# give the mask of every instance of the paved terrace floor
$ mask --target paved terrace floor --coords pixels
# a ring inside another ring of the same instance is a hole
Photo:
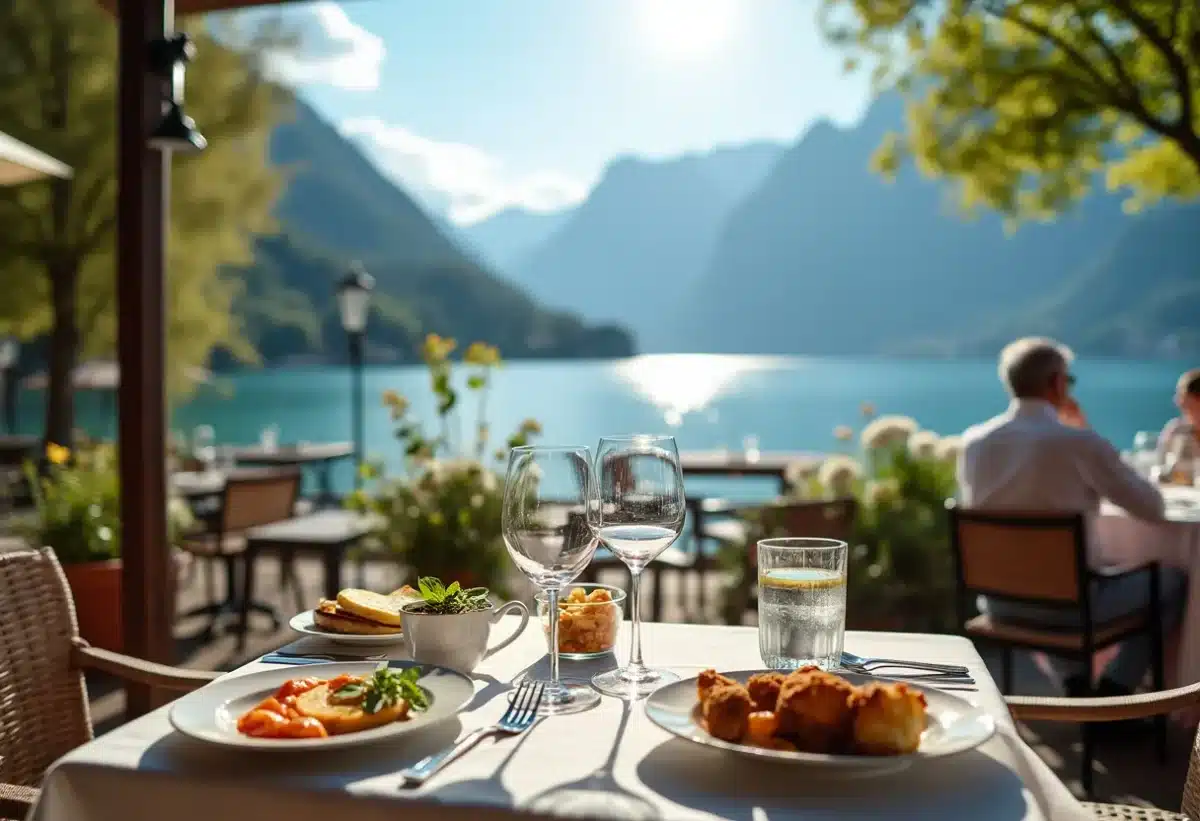
[[[1151,738],[1101,740],[1097,747],[1096,800],[1178,809],[1192,740],[1191,735],[1174,729],[1167,766],[1157,766]],[[176,631],[178,663],[193,669],[230,670],[295,638],[286,625],[274,631],[265,616],[255,616],[245,652],[237,653],[232,633],[206,641],[198,639],[206,622],[197,619],[178,624]],[[1077,795],[1081,795],[1078,782],[1079,762],[1078,730],[1075,725],[1037,724],[1022,728],[1023,736]],[[89,689],[97,732],[103,732],[123,722],[124,695],[114,679],[89,676]],[[276,563],[269,557],[262,562],[256,582],[264,600],[278,605],[286,620],[294,611],[290,592],[281,594]],[[1016,678],[1018,693],[1029,695],[1059,695],[1056,687],[1027,655],[1019,659]],[[674,573],[666,573],[664,596],[667,621],[685,621],[685,612],[680,606],[680,581]],[[321,570],[317,561],[300,559],[299,572],[307,597],[315,602],[321,591]],[[180,612],[203,602],[203,575],[198,571],[181,587]],[[376,589],[394,588],[394,570],[384,563],[367,566],[367,585]],[[708,602],[716,603],[719,578],[714,574],[705,579],[710,591]],[[998,661],[987,659],[995,677],[999,677]],[[353,571],[347,575],[348,584],[356,579]],[[694,578],[687,587],[694,595]],[[619,577],[604,580],[619,584]]]

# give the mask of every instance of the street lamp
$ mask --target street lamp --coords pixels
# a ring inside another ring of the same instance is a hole
[[[18,358],[19,348],[18,342],[10,337],[2,337],[0,341],[0,374],[3,384],[4,416],[6,433],[15,434],[16,430],[16,404],[17,396],[15,375],[13,371]]]
[[[371,293],[374,287],[374,280],[359,262],[353,262],[339,285],[337,295],[341,323],[348,336],[352,383],[352,410],[353,440],[355,459],[355,489],[362,488],[361,468],[364,458],[363,338],[368,319]]]

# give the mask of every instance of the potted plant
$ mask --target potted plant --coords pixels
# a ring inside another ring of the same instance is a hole
[[[37,513],[23,535],[31,542],[51,547],[62,565],[73,597],[81,636],[92,645],[120,652],[123,648],[123,631],[121,619],[121,524],[119,504],[119,486],[115,449],[105,444],[82,447],[73,453],[65,447],[51,443],[46,446],[46,469],[40,473],[34,465],[25,465]],[[190,511],[182,500],[172,500],[168,516],[172,543],[192,522]]]
[[[470,429],[474,435],[469,447],[458,438],[460,394],[455,383],[451,358],[456,342],[430,334],[425,341],[422,354],[429,372],[435,408],[436,431],[428,432],[412,412],[409,400],[393,391],[384,392],[383,405],[389,410],[404,457],[404,470],[398,477],[388,477],[380,464],[364,466],[368,488],[352,495],[347,503],[354,509],[377,513],[382,524],[368,545],[393,555],[408,582],[417,574],[458,579],[463,588],[487,587],[503,596],[507,594],[508,563],[501,530],[503,484],[497,472],[509,448],[522,445],[541,432],[537,421],[527,419],[506,441],[507,448],[492,454],[492,464],[487,463],[489,432],[486,413],[491,374],[501,364],[498,350],[479,342],[469,345],[462,360],[468,370],[464,390],[475,400],[476,418]]]

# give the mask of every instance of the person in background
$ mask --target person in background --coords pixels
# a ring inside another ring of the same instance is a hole
[[[1123,462],[1116,448],[1089,427],[1084,413],[1070,392],[1075,380],[1069,369],[1073,356],[1066,347],[1050,339],[1028,338],[1011,343],[1000,355],[999,374],[1013,400],[1005,413],[965,431],[958,464],[961,500],[968,508],[998,511],[1041,511],[1085,514],[1089,522],[1089,561],[1095,569],[1102,566],[1103,549],[1093,537],[1090,525],[1106,498],[1137,518],[1158,522],[1164,518],[1164,500],[1158,489]],[[1150,640],[1139,637],[1125,642],[1094,688],[1078,669],[1066,676],[1065,685],[1069,694],[1121,695],[1135,691],[1150,668],[1151,656]],[[1147,607],[1149,594],[1144,578],[1095,579],[1089,596],[1095,622],[1108,622]],[[1068,612],[1005,600],[982,598],[979,607],[996,621],[1042,628],[1079,629],[1078,617]],[[1169,629],[1181,618],[1187,575],[1171,567],[1160,570],[1164,625]]]
[[[1176,386],[1175,401],[1181,415],[1167,423],[1160,434],[1157,449],[1160,463],[1165,462],[1169,457],[1182,460],[1194,470],[1200,462],[1200,367],[1186,372],[1179,378]]]

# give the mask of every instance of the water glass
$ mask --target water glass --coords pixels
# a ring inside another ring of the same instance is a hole
[[[759,641],[761,658],[768,668],[790,671],[809,664],[828,670],[839,666],[845,632],[847,547],[846,542],[817,538],[774,538],[758,541],[757,548],[759,604]]]
[[[593,479],[590,451],[585,447],[559,447],[523,446],[510,451],[502,509],[502,534],[508,552],[517,568],[544,593],[548,612],[557,614],[560,589],[579,576],[593,557],[598,542],[589,524],[596,505],[597,493]],[[541,708],[542,714],[566,714],[588,709],[599,702],[599,694],[585,684],[564,682],[559,677],[558,619],[549,619],[550,678],[546,683]]]
[[[630,569],[631,577],[629,596],[632,614],[631,656],[627,666],[595,676],[591,682],[600,691],[623,699],[636,700],[680,677],[669,670],[647,667],[643,661],[640,637],[640,578],[645,567],[678,539],[684,523],[686,503],[677,447],[673,437],[651,435],[602,438],[598,449],[596,474],[599,485],[599,504],[592,525],[601,542]]]

